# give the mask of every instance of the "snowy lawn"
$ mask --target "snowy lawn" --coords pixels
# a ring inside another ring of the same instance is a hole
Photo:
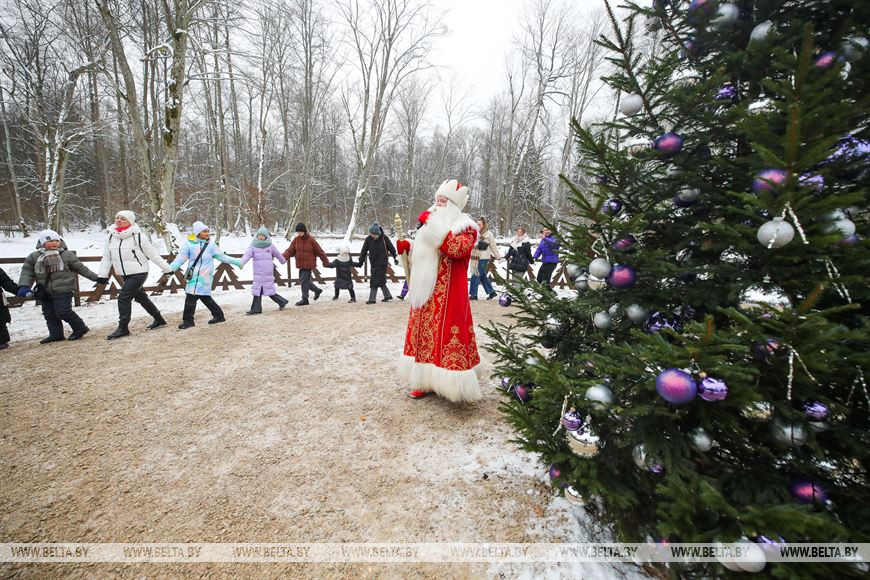
[[[416,401],[407,397],[394,375],[408,314],[403,302],[372,305],[331,302],[331,286],[316,304],[281,312],[268,300],[261,316],[244,316],[250,297],[246,291],[216,292],[214,296],[226,311],[228,322],[209,327],[206,312],[200,305],[195,329],[177,331],[182,296],[154,298],[172,326],[146,332],[147,315],[134,303],[133,336],[109,343],[104,337],[115,326],[115,301],[78,308],[93,331],[82,341],[41,346],[30,339],[44,335],[44,324],[32,305],[13,310],[13,345],[0,353],[3,407],[0,464],[5,483],[0,488],[2,541],[161,542],[577,542],[590,540],[586,514],[554,495],[546,481],[546,468],[508,442],[511,434],[497,408],[501,395],[495,380],[484,380],[485,399],[476,405],[454,405],[434,397]],[[165,564],[2,564],[2,576],[202,576],[335,577],[385,575],[399,577],[490,576],[610,578],[641,575],[632,566],[599,564],[556,565],[422,564]],[[490,300],[473,304],[477,325],[503,317],[506,311]],[[299,288],[282,292],[295,302]],[[358,298],[368,287],[357,284]]]

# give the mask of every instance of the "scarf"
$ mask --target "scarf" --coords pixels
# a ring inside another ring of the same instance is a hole
[[[254,238],[251,243],[255,248],[268,248],[273,243],[269,237],[265,240],[261,240],[257,238]]]
[[[514,249],[518,249],[523,243],[530,242],[530,238],[526,235],[521,238],[515,235],[510,242],[510,246],[516,248]]]
[[[64,269],[64,263],[59,250],[47,250],[43,248],[39,248],[40,256],[36,259],[35,270],[37,274],[53,273]]]
[[[132,225],[131,223],[130,225],[123,227],[119,227],[115,226],[116,231],[121,232],[126,230],[133,226]]]

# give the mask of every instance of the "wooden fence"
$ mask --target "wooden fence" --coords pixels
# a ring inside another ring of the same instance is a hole
[[[80,306],[82,302],[96,302],[106,295],[111,299],[117,299],[122,283],[115,272],[111,269],[107,286],[99,285],[92,289],[83,289],[79,286],[80,276],[76,280],[76,289],[74,295],[75,305]],[[242,290],[253,283],[252,279],[241,278],[244,272],[236,270],[234,266],[218,262],[215,268],[212,289],[220,288],[225,291],[231,288]],[[144,290],[154,296],[166,293],[174,294],[184,291],[186,281],[183,276],[184,267],[171,274],[162,274],[154,285],[145,286]],[[274,268],[275,282],[277,286],[289,287],[299,283],[298,270],[291,265],[292,259],[282,266]],[[551,287],[563,288],[574,284],[569,280],[564,261],[556,269],[551,279]],[[503,284],[517,274],[505,268],[499,269],[496,263],[490,262],[488,270],[493,280],[497,283]],[[355,283],[363,283],[369,280],[369,264],[367,259],[361,268],[353,268],[352,275]],[[327,275],[316,267],[312,272],[312,277],[316,283],[324,284],[335,280],[334,274]],[[404,274],[394,271],[391,264],[387,265],[387,277],[389,281],[396,283],[405,279]],[[24,256],[13,258],[0,258],[0,266],[11,265],[22,266],[25,260]],[[87,265],[101,262],[101,256],[79,256],[80,260]],[[20,306],[24,302],[31,299],[12,297],[8,299],[10,307]],[[523,277],[528,280],[534,280],[536,275],[535,270],[530,266]],[[359,257],[359,253],[351,255],[351,261],[355,263]],[[174,255],[164,255],[163,258],[170,262],[174,259]],[[225,254],[231,257],[241,258],[243,254]],[[329,258],[337,257],[338,253],[326,253]],[[97,267],[91,267],[95,272]]]

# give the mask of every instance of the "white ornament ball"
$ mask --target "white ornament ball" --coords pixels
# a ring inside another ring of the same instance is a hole
[[[600,329],[605,330],[610,328],[612,324],[612,320],[610,314],[606,312],[602,311],[597,313],[593,317],[593,322],[596,328]]]
[[[847,61],[853,62],[861,58],[868,46],[868,39],[864,37],[848,37],[843,40],[840,46],[840,51]]]
[[[635,323],[641,323],[646,321],[648,317],[648,311],[640,305],[636,304],[631,304],[627,309],[627,315],[630,320]]]
[[[590,263],[588,268],[590,275],[600,279],[604,279],[610,274],[612,267],[609,261],[603,258],[596,258]]]
[[[621,308],[619,304],[614,304],[608,309],[608,313],[612,316],[617,316],[621,314]]]
[[[588,287],[593,290],[598,290],[606,288],[607,284],[605,280],[594,276],[589,276],[587,282]]]
[[[844,238],[853,235],[856,230],[855,224],[849,219],[843,218],[845,219],[839,219],[829,226],[828,230],[830,233],[839,232]]]
[[[696,200],[700,197],[701,193],[700,188],[687,187],[683,187],[678,194],[679,199],[685,202],[692,202]]]
[[[632,116],[640,112],[643,107],[643,99],[639,94],[633,93],[623,97],[620,103],[620,111],[623,115]]]
[[[572,263],[568,263],[565,267],[566,272],[572,280],[580,274],[581,270],[579,266]]]
[[[708,433],[702,428],[697,428],[690,433],[690,439],[692,447],[698,451],[703,453],[709,451],[712,447],[713,442]]]
[[[766,222],[758,229],[757,236],[758,241],[763,245],[767,247],[777,248],[785,246],[794,239],[795,231],[793,227],[781,217],[777,217],[770,221]]]
[[[767,561],[764,552],[760,546],[744,537],[738,541],[745,555],[740,559],[736,561],[737,566],[743,571],[753,573],[761,572],[765,568]]]
[[[717,549],[716,559],[728,570],[736,572],[742,572],[743,570],[734,559],[724,559],[726,558],[717,554],[724,553],[726,548],[732,547],[730,544],[724,544],[716,540],[715,545]]]
[[[750,44],[759,43],[763,43],[770,39],[773,33],[773,23],[769,20],[767,20],[755,26],[751,32],[750,37]]]
[[[729,3],[724,3],[719,5],[717,12],[711,21],[711,23],[716,31],[723,31],[729,29],[736,23],[739,17],[739,9],[735,4]]]
[[[594,405],[599,408],[613,403],[613,394],[610,388],[601,384],[595,385],[588,388],[585,393],[585,398],[590,401],[598,404]]]
[[[645,137],[636,136],[630,139],[626,142],[627,149],[630,155],[636,157],[642,154],[651,148],[653,144],[652,140]]]

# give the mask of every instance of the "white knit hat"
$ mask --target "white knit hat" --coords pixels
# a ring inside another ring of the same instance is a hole
[[[209,227],[199,220],[193,223],[192,227],[195,236],[199,236],[200,233],[206,230],[209,230]]]
[[[116,217],[119,216],[123,217],[129,221],[131,225],[136,223],[136,217],[133,211],[127,210],[121,210],[116,213]]]
[[[39,242],[42,246],[48,241],[62,241],[60,236],[55,230],[46,229],[39,233]]]
[[[457,205],[461,211],[467,203],[469,197],[467,186],[463,186],[460,182],[454,179],[444,181],[436,192],[434,197],[444,196]]]

